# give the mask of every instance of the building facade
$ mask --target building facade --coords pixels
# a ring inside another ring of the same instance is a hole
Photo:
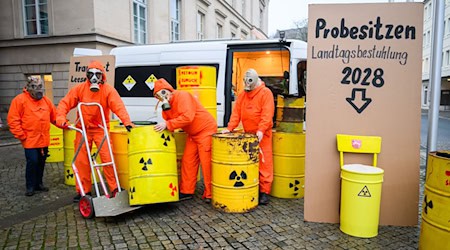
[[[422,108],[427,109],[430,104],[430,73],[431,57],[432,35],[433,9],[433,1],[429,0],[424,0],[424,20],[423,39],[422,84],[422,96],[421,98]],[[450,105],[450,0],[445,0],[444,28],[443,39],[442,64],[441,73],[441,104],[442,108],[448,108]]]
[[[69,62],[75,48],[87,48],[100,50],[107,55],[112,48],[125,45],[175,42],[185,40],[242,39],[267,39],[268,23],[268,8],[269,0],[123,0],[117,1],[101,0],[7,0],[0,3],[0,118],[5,119],[12,99],[21,92],[26,82],[26,76],[38,75],[45,79],[46,95],[54,100],[55,104],[67,93]]]

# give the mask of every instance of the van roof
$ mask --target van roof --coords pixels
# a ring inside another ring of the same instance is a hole
[[[132,45],[120,46],[112,49],[110,54],[115,55],[125,53],[136,52],[149,49],[154,50],[158,50],[165,51],[163,50],[181,49],[202,50],[206,49],[210,46],[215,47],[220,44],[229,46],[240,45],[256,45],[273,44],[277,44],[281,42],[277,39],[267,39],[263,40],[214,40],[206,41],[202,40],[194,41],[184,41],[169,43],[154,44],[140,45]],[[307,49],[307,43],[303,41],[294,39],[287,39],[286,42],[289,46],[298,49]]]

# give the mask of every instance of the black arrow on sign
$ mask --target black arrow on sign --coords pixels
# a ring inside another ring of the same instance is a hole
[[[370,98],[366,98],[365,93],[366,95],[366,89],[358,88],[354,88],[352,91],[352,97],[350,98],[346,98],[347,102],[359,113],[362,113],[367,106],[371,103],[372,99]],[[359,108],[355,102],[354,102],[356,98],[356,94],[357,92],[361,92],[361,100],[365,103],[360,107]]]

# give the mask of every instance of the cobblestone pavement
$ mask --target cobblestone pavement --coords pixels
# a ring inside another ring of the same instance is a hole
[[[200,200],[201,186],[198,187],[195,199],[181,202],[150,205],[120,216],[86,220],[82,218],[76,205],[71,202],[75,188],[64,185],[62,163],[47,164],[43,182],[51,189],[46,193],[39,193],[31,197],[25,197],[25,179],[24,175],[25,163],[23,149],[11,137],[0,135],[0,145],[9,142],[7,146],[0,146],[0,197],[0,249],[181,249],[417,249],[420,229],[416,227],[379,226],[379,236],[369,239],[363,239],[349,236],[339,231],[339,224],[304,222],[303,217],[303,199],[282,199],[272,198],[268,206],[259,206],[253,211],[242,214],[233,214],[216,211]],[[423,190],[425,152],[421,152],[421,195]]]

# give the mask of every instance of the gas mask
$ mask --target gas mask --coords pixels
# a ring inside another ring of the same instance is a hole
[[[90,69],[88,69],[87,74],[86,72],[87,77],[91,84],[90,85],[90,90],[93,92],[98,92],[100,88],[100,84],[102,83],[102,79],[103,73],[100,69],[92,68]]]
[[[39,100],[43,98],[44,91],[44,87],[42,79],[32,76],[33,77],[28,77],[28,82],[27,84],[26,89],[33,99]]]
[[[171,97],[172,93],[169,90],[163,89],[159,91],[155,94],[155,96],[161,103],[162,101],[162,109],[163,111],[170,110],[171,108],[169,101]]]
[[[247,92],[249,92],[256,88],[258,86],[259,78],[257,73],[254,69],[250,69],[245,73],[244,80],[244,90]]]

